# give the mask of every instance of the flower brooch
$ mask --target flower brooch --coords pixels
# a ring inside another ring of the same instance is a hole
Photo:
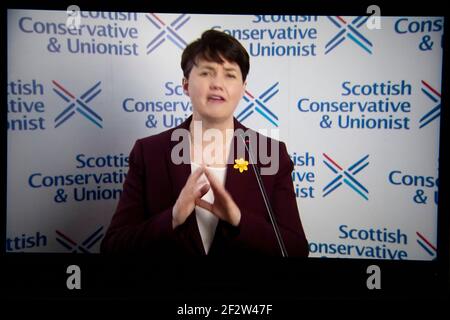
[[[248,161],[247,161],[242,158],[238,159],[235,159],[234,169],[238,169],[241,174],[244,171],[248,170]]]

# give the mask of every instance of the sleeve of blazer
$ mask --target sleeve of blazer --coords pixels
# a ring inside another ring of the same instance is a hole
[[[123,186],[123,190],[115,213],[101,245],[101,252],[107,253],[112,252],[146,252],[163,251],[170,252],[174,245],[177,237],[176,231],[172,227],[172,205],[161,212],[150,214],[146,205],[146,201],[145,197],[146,193],[144,160],[142,143],[138,140],[135,144],[129,156],[129,169]]]
[[[293,164],[287,152],[285,144],[280,142],[280,164],[278,172],[276,175],[273,190],[268,196],[289,257],[307,257],[309,254],[308,243],[302,225],[298,209],[291,175],[293,170]],[[265,209],[263,212],[243,212],[240,223],[238,227],[234,227],[228,224],[225,230],[231,246],[242,247],[247,247],[250,252],[258,252],[265,255],[280,256],[281,252],[268,214]]]

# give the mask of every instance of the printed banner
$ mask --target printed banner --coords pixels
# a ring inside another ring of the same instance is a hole
[[[339,16],[219,15],[106,12],[81,12],[75,21],[68,21],[67,12],[38,10],[8,10],[8,80],[7,91],[8,137],[7,232],[6,251],[11,252],[63,252],[96,253],[116,207],[128,169],[128,155],[136,139],[155,134],[178,125],[191,115],[192,105],[182,89],[181,53],[185,46],[210,28],[232,34],[245,46],[252,59],[246,92],[234,116],[245,125],[270,136],[277,131],[278,138],[285,142],[295,166],[292,178],[302,222],[310,245],[311,257],[432,260],[436,257],[439,137],[441,94],[443,17],[381,17],[380,29],[368,29],[366,16],[357,17]]]

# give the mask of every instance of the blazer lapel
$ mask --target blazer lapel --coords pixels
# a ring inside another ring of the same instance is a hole
[[[230,194],[237,205],[238,205],[241,209],[249,196],[250,187],[257,188],[257,183],[255,175],[253,171],[253,166],[250,162],[249,155],[246,148],[245,148],[243,139],[237,134],[236,129],[248,130],[234,118],[234,125],[235,133],[231,147],[234,152],[230,152],[230,155],[228,159],[227,169],[225,183],[225,188]],[[235,168],[234,169],[235,159],[243,158],[250,163],[246,166],[248,169],[242,172]],[[216,231],[217,236],[221,234],[220,229],[223,228],[225,221],[219,220]],[[217,240],[215,236],[210,251],[214,251],[213,248]]]
[[[225,182],[225,188],[231,195],[234,200],[238,206],[243,203],[245,199],[248,195],[248,187],[255,183],[255,179],[253,171],[253,164],[250,163],[249,155],[244,145],[244,142],[240,136],[235,134],[233,140],[232,147],[235,152],[230,152],[230,156],[228,160],[226,177]],[[238,169],[234,168],[235,160],[240,158],[244,158],[243,159],[249,162],[247,169],[242,172]],[[236,134],[236,129],[245,129],[235,118],[235,132]],[[242,155],[242,149],[244,152]]]

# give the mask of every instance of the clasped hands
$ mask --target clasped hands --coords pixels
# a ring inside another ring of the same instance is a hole
[[[172,215],[172,227],[175,228],[184,223],[189,216],[193,211],[196,205],[211,212],[220,219],[225,221],[234,226],[238,226],[241,218],[241,212],[229,193],[209,170],[202,166],[190,175],[177,200],[173,208]],[[214,194],[214,199],[213,204],[202,199],[201,198],[208,192],[211,187]],[[203,172],[204,173],[209,183],[200,178]]]

